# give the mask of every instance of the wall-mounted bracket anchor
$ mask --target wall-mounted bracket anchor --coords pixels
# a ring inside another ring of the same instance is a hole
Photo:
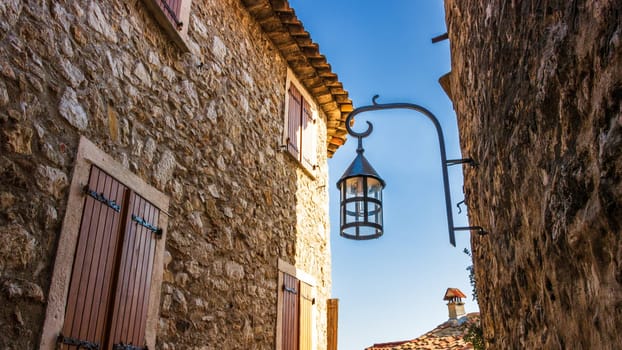
[[[465,227],[453,227],[453,231],[477,231],[478,235],[482,236],[488,234],[488,232],[484,230],[484,228],[480,226],[467,226]]]
[[[445,166],[450,166],[462,164],[467,164],[471,166],[472,167],[477,167],[478,163],[473,159],[469,157],[470,158],[456,159],[450,159],[445,161]]]
[[[445,40],[449,39],[448,33],[446,32],[442,34],[432,38],[431,41],[433,43],[437,43],[442,41]]]

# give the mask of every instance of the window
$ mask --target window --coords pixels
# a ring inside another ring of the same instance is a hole
[[[123,168],[83,137],[80,144],[53,274],[40,349],[112,349],[137,350],[155,347],[155,329],[159,305],[165,230],[167,219],[164,213],[168,206],[168,198]]]
[[[279,260],[278,306],[277,323],[277,350],[310,350],[314,349],[314,342],[315,284],[314,279],[306,274],[298,270],[284,261]]]
[[[143,0],[147,7],[153,14],[155,18],[160,25],[182,49],[187,51],[188,47],[186,43],[189,19],[191,0]]]
[[[288,152],[309,172],[313,175],[317,164],[317,112],[315,107],[310,103],[311,99],[297,82],[290,71],[288,69],[288,77],[286,107],[286,116],[285,141]]]

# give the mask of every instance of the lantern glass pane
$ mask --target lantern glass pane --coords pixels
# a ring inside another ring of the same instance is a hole
[[[382,225],[382,209],[381,204],[376,203],[372,202],[368,202],[367,205],[368,211],[367,220],[368,222]]]
[[[352,227],[348,227],[343,229],[342,233],[348,235],[352,237],[356,236],[358,231],[360,230],[358,226],[354,226]]]
[[[364,221],[364,207],[362,201],[356,201],[354,202],[349,202],[345,204],[346,215],[345,216],[345,223],[349,223],[360,222]]]
[[[377,200],[382,200],[382,185],[380,181],[374,178],[368,176],[367,181],[367,196],[370,198],[379,199]]]
[[[375,227],[367,226],[359,226],[358,229],[359,236],[367,237],[375,235],[379,232],[378,231]]]
[[[345,180],[346,194],[345,198],[362,197],[363,195],[363,181],[364,177],[353,177]]]

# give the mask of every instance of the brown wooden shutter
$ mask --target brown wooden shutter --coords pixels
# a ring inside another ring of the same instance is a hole
[[[288,113],[288,121],[287,144],[288,150],[296,159],[300,159],[301,135],[301,125],[302,103],[302,94],[291,84],[289,90]]]
[[[303,100],[303,104],[301,127],[302,140],[301,145],[302,150],[301,159],[302,164],[310,171],[313,171],[316,164],[316,141],[317,135],[315,121],[313,117],[311,108],[309,104],[306,100]]]
[[[145,346],[145,330],[156,242],[159,233],[157,229],[160,214],[159,209],[95,166],[92,166],[89,182],[85,189],[86,199],[79,234],[66,307],[65,321],[60,340],[60,349],[95,348],[109,350],[116,344],[131,344],[138,347]]]
[[[311,350],[312,342],[312,308],[314,303],[314,299],[312,293],[312,287],[309,285],[301,281],[300,284],[300,299],[299,332],[299,350]]]
[[[299,318],[299,280],[289,274],[283,273],[283,288],[282,331],[282,350],[298,350],[299,334],[298,330],[299,326],[298,322]]]
[[[109,292],[113,281],[117,256],[122,211],[127,201],[124,196],[128,191],[126,187],[98,168],[93,165],[90,175],[89,182],[85,190],[87,194],[81,223],[66,307],[65,321],[62,330],[63,335],[76,341],[84,341],[99,344],[101,350],[104,339],[106,322],[111,296]],[[74,349],[78,346],[60,345],[64,349]]]
[[[181,29],[182,24],[180,20],[180,17],[182,0],[154,0],[162,10],[166,17],[177,29]]]
[[[145,345],[145,329],[149,296],[157,235],[147,225],[155,228],[159,219],[159,210],[137,194],[132,193],[129,203],[130,212],[126,219],[126,231],[124,236],[122,252],[119,268],[118,280],[115,295],[115,303],[111,320],[111,344],[130,344],[141,346]]]

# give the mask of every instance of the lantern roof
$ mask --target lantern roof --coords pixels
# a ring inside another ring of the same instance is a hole
[[[337,183],[337,187],[340,188],[341,183],[347,179],[353,177],[359,176],[363,176],[372,177],[376,179],[381,183],[383,188],[386,186],[385,182],[379,175],[370,163],[365,157],[362,150],[361,151],[357,151],[357,155],[350,165],[343,174]]]

